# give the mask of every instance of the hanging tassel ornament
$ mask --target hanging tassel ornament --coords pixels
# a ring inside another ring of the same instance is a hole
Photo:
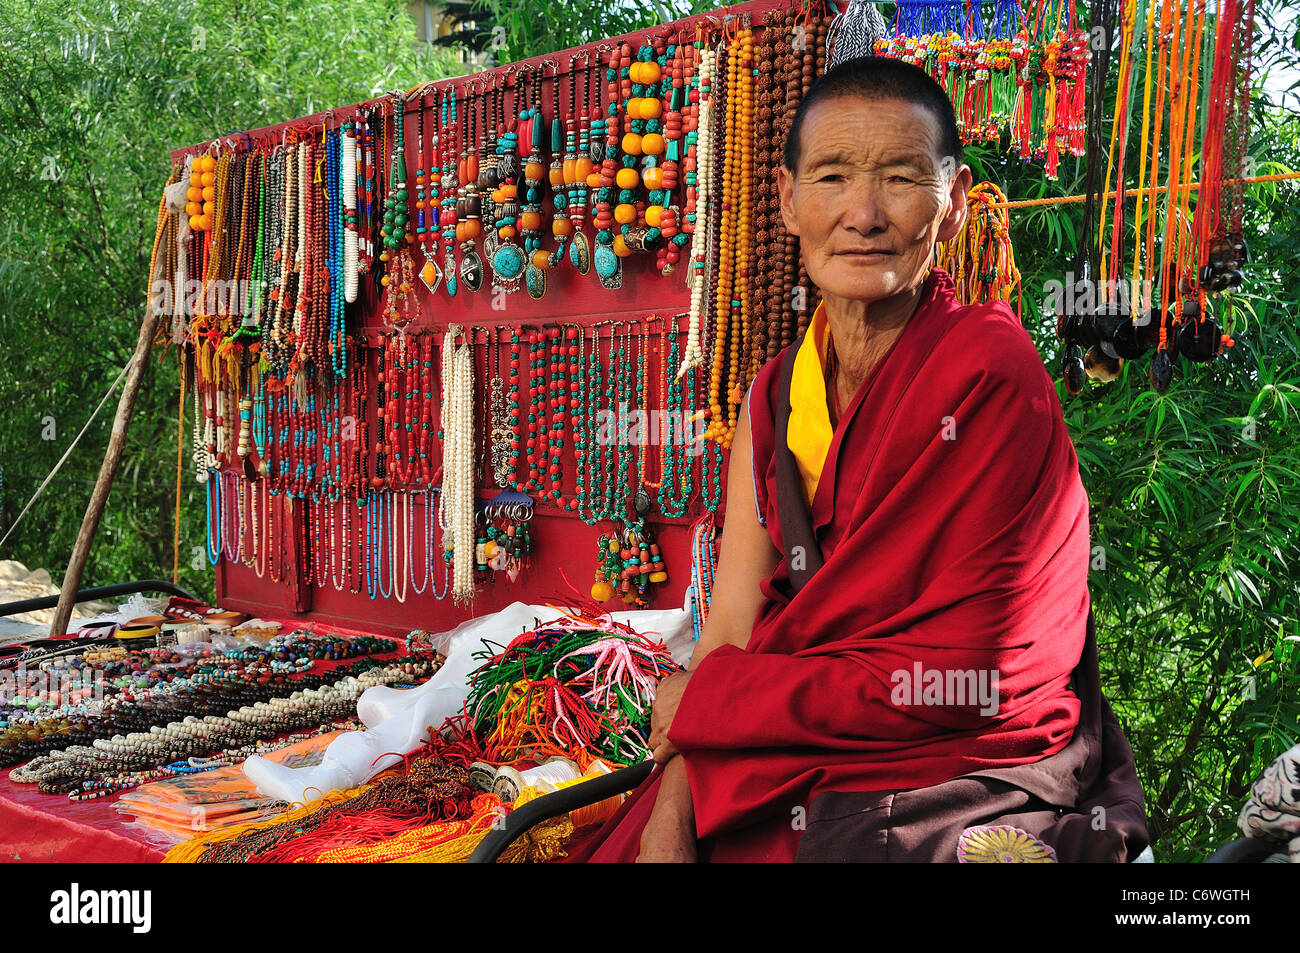
[[[831,69],[847,60],[872,55],[878,41],[884,39],[887,33],[887,26],[875,3],[870,0],[850,0],[847,9],[835,16],[828,31],[827,44],[829,55],[827,69]],[[807,42],[802,25],[796,27],[793,43],[796,49],[800,49],[799,42]]]
[[[985,303],[993,301],[1010,301],[1012,292],[1020,288],[1021,276],[1015,264],[1009,229],[1009,213],[1006,207],[1006,197],[996,185],[990,182],[982,182],[973,187],[967,198],[969,212],[963,230],[949,242],[943,243],[936,248],[936,263],[950,273],[956,287],[958,300],[966,304]]]

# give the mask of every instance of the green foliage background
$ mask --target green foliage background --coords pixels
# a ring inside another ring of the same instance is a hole
[[[142,0],[93,4],[60,0],[8,0],[0,9],[0,414],[0,535],[8,529],[36,486],[54,465],[132,353],[143,308],[156,211],[172,148],[347,104],[463,71],[452,52],[416,42],[414,20],[397,0]],[[1147,359],[1128,365],[1120,379],[1073,398],[1058,388],[1092,504],[1094,556],[1091,586],[1098,619],[1105,687],[1135,747],[1160,860],[1200,859],[1235,834],[1235,817],[1251,779],[1300,736],[1300,583],[1300,455],[1294,435],[1300,419],[1300,339],[1292,316],[1300,298],[1295,246],[1300,234],[1300,194],[1294,181],[1251,187],[1246,219],[1252,259],[1234,323],[1235,347],[1211,365],[1180,365],[1169,392],[1157,396],[1146,381]],[[170,576],[179,381],[172,355],[156,354],[146,374],[124,457],[82,584]],[[707,9],[707,3],[606,4],[577,0],[559,5],[532,0],[477,0],[483,37],[497,37],[496,62],[544,53]],[[116,393],[61,473],[0,552],[59,575],[67,561],[110,431]],[[1040,314],[1044,282],[1063,279],[1077,252],[1079,205],[1014,212],[1012,234],[1025,284],[1023,317],[1053,377],[1060,377],[1054,319]],[[970,150],[977,179],[992,178],[1014,199],[1078,193],[1083,166],[1064,159],[1058,182],[988,147]],[[1300,117],[1261,91],[1252,148],[1259,174],[1300,168]],[[180,583],[211,598],[211,571],[191,561],[204,545],[203,496],[192,480],[183,482]],[[1277,67],[1300,65],[1300,39],[1282,0],[1260,0],[1261,57]],[[52,417],[56,439],[41,439]]]

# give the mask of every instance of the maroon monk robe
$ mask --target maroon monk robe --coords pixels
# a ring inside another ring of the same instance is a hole
[[[812,524],[826,562],[791,596],[789,553],[761,588],[766,597],[745,649],[723,645],[695,666],[668,735],[686,762],[703,860],[793,860],[806,809],[820,793],[926,787],[972,772],[1035,762],[1066,747],[1079,719],[1080,701],[1066,685],[1082,653],[1090,604],[1087,583],[1089,548],[1088,503],[1057,395],[1029,336],[1005,304],[961,306],[946,273],[936,269],[926,281],[919,307],[894,345],[863,382],[836,429],[812,505]],[[778,359],[764,365],[748,395],[758,510],[777,550],[785,553],[776,502],[775,422]],[[633,861],[659,785],[657,771],[600,831],[574,852],[574,860]],[[968,696],[965,704],[936,704],[914,677],[971,670],[987,684],[998,673],[995,714]]]

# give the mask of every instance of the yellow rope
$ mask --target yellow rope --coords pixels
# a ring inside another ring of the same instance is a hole
[[[1005,208],[1009,209],[1064,204],[1078,204],[1086,201],[1086,195],[1072,195],[1059,197],[987,203],[989,208]],[[1291,180],[1300,178],[1300,170],[1291,172],[1223,180],[1223,185],[1240,183],[1251,184]],[[1160,186],[1152,188],[1138,188],[1124,190],[1124,198],[1162,194],[1170,191],[1168,187]],[[1204,183],[1197,182],[1176,187],[1175,191],[1198,191]],[[1099,194],[1101,199],[1113,198],[1117,194],[1114,190]]]
[[[333,792],[323,797],[289,809],[268,820],[241,824],[201,834],[170,849],[164,858],[163,863],[182,863],[198,861],[209,846],[232,840],[252,831],[303,818],[315,813],[329,804],[357,797],[371,786],[364,785],[355,789]]]

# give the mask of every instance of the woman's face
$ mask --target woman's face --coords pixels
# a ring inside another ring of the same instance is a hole
[[[811,281],[829,297],[875,302],[908,292],[925,279],[935,242],[953,238],[964,224],[971,172],[965,164],[953,172],[951,158],[940,159],[940,126],[928,109],[908,101],[841,96],[820,101],[806,114],[801,131],[800,167],[792,174],[783,167],[777,169],[783,216],[788,232],[800,237],[803,257]]]

